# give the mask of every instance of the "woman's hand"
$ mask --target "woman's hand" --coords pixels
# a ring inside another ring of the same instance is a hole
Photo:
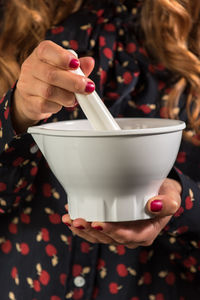
[[[181,187],[179,183],[172,179],[165,179],[159,190],[159,195],[150,199],[146,206],[146,211],[155,216],[155,217],[147,220],[143,220],[127,222],[87,222],[83,219],[79,219],[71,220],[69,214],[65,214],[62,219],[65,224],[70,228],[72,232],[90,242],[94,243],[115,244],[122,244],[131,249],[136,248],[139,246],[148,246],[152,244],[160,232],[165,226],[179,207],[181,202]]]
[[[50,41],[42,41],[28,58],[22,64],[20,76],[17,84],[11,113],[14,125],[17,132],[20,133],[27,130],[26,129],[30,126],[35,124],[42,119],[48,118],[53,114],[58,112],[63,106],[68,107],[73,107],[76,102],[74,92],[89,94],[95,89],[94,83],[90,80],[87,77],[91,72],[94,66],[94,60],[88,57],[82,58],[79,60],[70,52]],[[72,73],[70,70],[76,69],[80,65],[86,77]]]

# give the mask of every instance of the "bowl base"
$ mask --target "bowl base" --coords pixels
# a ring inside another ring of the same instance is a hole
[[[144,197],[143,198],[135,195],[129,196],[124,196],[109,198],[96,197],[90,196],[84,197],[70,196],[68,195],[69,212],[71,219],[82,218],[90,222],[94,221],[107,222],[119,222],[139,220],[144,219],[148,219],[153,216],[151,216],[145,212],[145,206],[148,200],[156,194],[149,194]]]

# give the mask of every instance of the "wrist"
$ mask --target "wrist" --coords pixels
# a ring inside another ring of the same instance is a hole
[[[19,89],[15,89],[13,96],[11,108],[11,118],[13,126],[14,129],[17,134],[25,133],[27,131],[28,127],[32,126],[38,123],[38,120],[33,120],[27,117],[22,108],[23,107],[23,103],[24,101],[18,90]]]

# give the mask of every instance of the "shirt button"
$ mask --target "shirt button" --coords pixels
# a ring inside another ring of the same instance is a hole
[[[78,276],[74,278],[74,285],[77,287],[83,287],[85,284],[85,280],[82,276]]]

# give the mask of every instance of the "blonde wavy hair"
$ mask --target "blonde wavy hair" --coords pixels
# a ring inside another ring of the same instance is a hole
[[[180,96],[185,88],[188,88],[187,111],[190,126],[195,133],[200,133],[200,0],[144,0],[141,13],[141,25],[145,40],[145,46],[148,52],[160,62],[168,69],[172,71],[177,79],[169,94],[167,104],[168,109],[166,117],[177,118],[177,106]],[[18,77],[20,66],[25,59],[45,36],[46,31],[51,27],[57,24],[63,19],[67,17],[83,0],[4,0],[5,13],[3,15],[0,34],[0,95],[2,95],[13,83]]]
[[[51,27],[57,24],[71,13],[79,1],[77,0],[6,0],[1,0],[3,3],[4,11],[0,29],[0,97],[15,82],[18,77],[20,71],[20,67],[23,62],[33,50],[45,37],[46,31]]]
[[[187,88],[187,93],[188,95],[186,105],[188,120],[188,127],[190,130],[183,132],[185,137],[196,145],[200,145],[200,0],[144,0],[144,4],[142,10],[141,24],[145,37],[145,45],[151,55],[155,57],[168,69],[172,71],[177,79],[170,92],[167,98],[167,109],[165,117],[174,118],[178,118],[178,112],[177,108],[180,97],[183,91]]]

